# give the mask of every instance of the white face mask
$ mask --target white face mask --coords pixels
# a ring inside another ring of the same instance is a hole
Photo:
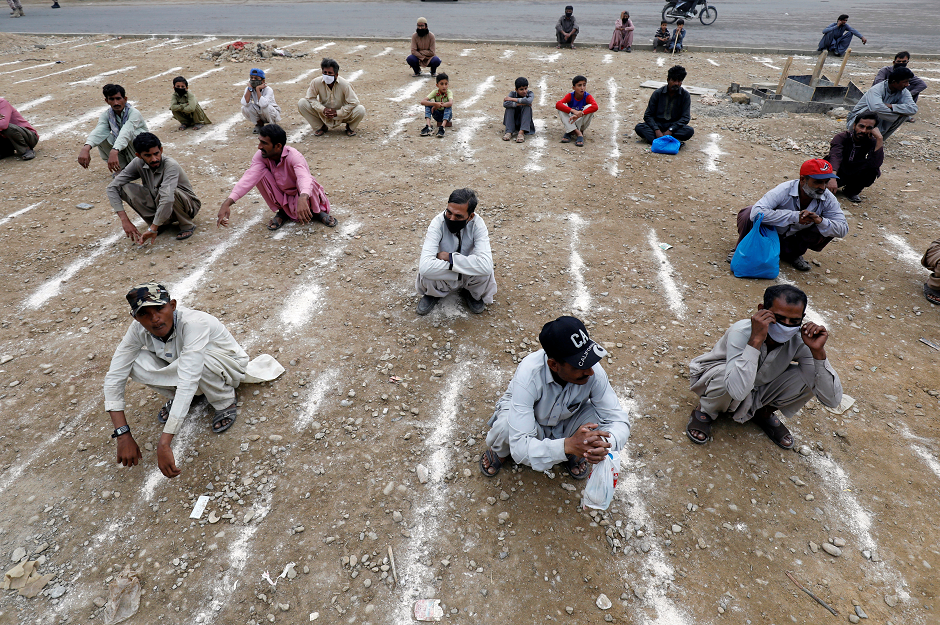
[[[768,328],[768,336],[777,343],[786,343],[801,330],[801,326],[791,327],[782,325],[778,323],[771,323]]]
[[[324,75],[324,79],[325,83],[329,85],[334,83],[333,82],[335,81],[335,77],[331,75]]]

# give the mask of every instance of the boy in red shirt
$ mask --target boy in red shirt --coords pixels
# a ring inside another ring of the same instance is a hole
[[[583,147],[584,143],[583,132],[589,127],[593,115],[599,108],[593,96],[586,92],[586,77],[577,74],[572,80],[574,91],[568,94],[561,100],[556,103],[559,118],[564,126],[565,132],[561,140],[562,143],[570,143],[572,135],[576,136],[576,147]]]

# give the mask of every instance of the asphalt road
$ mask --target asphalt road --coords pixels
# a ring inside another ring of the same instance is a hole
[[[62,10],[52,10],[46,5],[28,5],[25,19],[0,19],[0,32],[138,34],[199,34],[243,36],[350,37],[404,38],[411,35],[417,16],[426,16],[434,33],[442,39],[539,40],[553,41],[555,20],[563,13],[564,1],[469,0],[426,2],[415,0],[319,2],[95,2],[62,0]],[[718,19],[711,27],[689,20],[686,45],[749,46],[768,48],[815,49],[823,27],[831,23],[843,9],[850,13],[850,23],[869,39],[866,48],[856,39],[852,48],[893,52],[901,49],[932,54],[940,53],[940,40],[936,36],[936,25],[940,23],[940,0],[885,2],[881,0],[853,0],[849,9],[841,3],[822,0],[717,0]],[[629,9],[637,30],[636,45],[645,44],[657,27],[664,2],[573,2],[581,30],[579,41],[587,43],[608,42],[614,21],[622,10]]]

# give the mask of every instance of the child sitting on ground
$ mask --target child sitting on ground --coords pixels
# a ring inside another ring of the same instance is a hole
[[[583,131],[587,130],[591,122],[593,115],[599,108],[593,96],[586,92],[586,86],[587,78],[579,74],[572,79],[573,91],[555,104],[565,131],[560,143],[570,143],[572,136],[576,137],[576,147],[583,147],[584,143]]]
[[[421,132],[421,136],[430,136],[432,132],[431,121],[437,122],[437,137],[443,137],[445,133],[444,127],[452,125],[453,108],[453,94],[448,87],[449,79],[446,73],[439,73],[436,78],[437,89],[428,94],[425,99],[419,103],[425,107],[426,124]]]
[[[535,134],[532,111],[532,105],[534,98],[534,94],[529,88],[528,80],[524,77],[520,77],[515,80],[515,88],[508,96],[504,97],[503,105],[505,110],[503,123],[506,131],[503,140],[508,142],[512,137],[517,132],[516,142],[521,143],[525,141],[524,137],[525,133]]]
[[[671,41],[671,36],[666,21],[662,21],[659,28],[654,35],[653,43],[654,49],[654,53],[661,46],[665,48]]]

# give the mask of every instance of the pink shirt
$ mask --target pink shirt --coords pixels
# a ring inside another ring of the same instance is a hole
[[[312,197],[314,196],[314,180],[310,172],[309,167],[303,155],[295,149],[289,146],[284,146],[280,161],[276,164],[271,160],[263,157],[260,150],[255,153],[250,167],[236,184],[229,197],[232,201],[237,201],[250,191],[266,175],[273,178],[277,203],[283,206],[289,205],[291,196],[296,203],[296,197],[304,193]]]
[[[0,131],[6,130],[11,123],[17,126],[31,130],[38,135],[36,131],[22,115],[4,98],[0,97],[0,126]]]

